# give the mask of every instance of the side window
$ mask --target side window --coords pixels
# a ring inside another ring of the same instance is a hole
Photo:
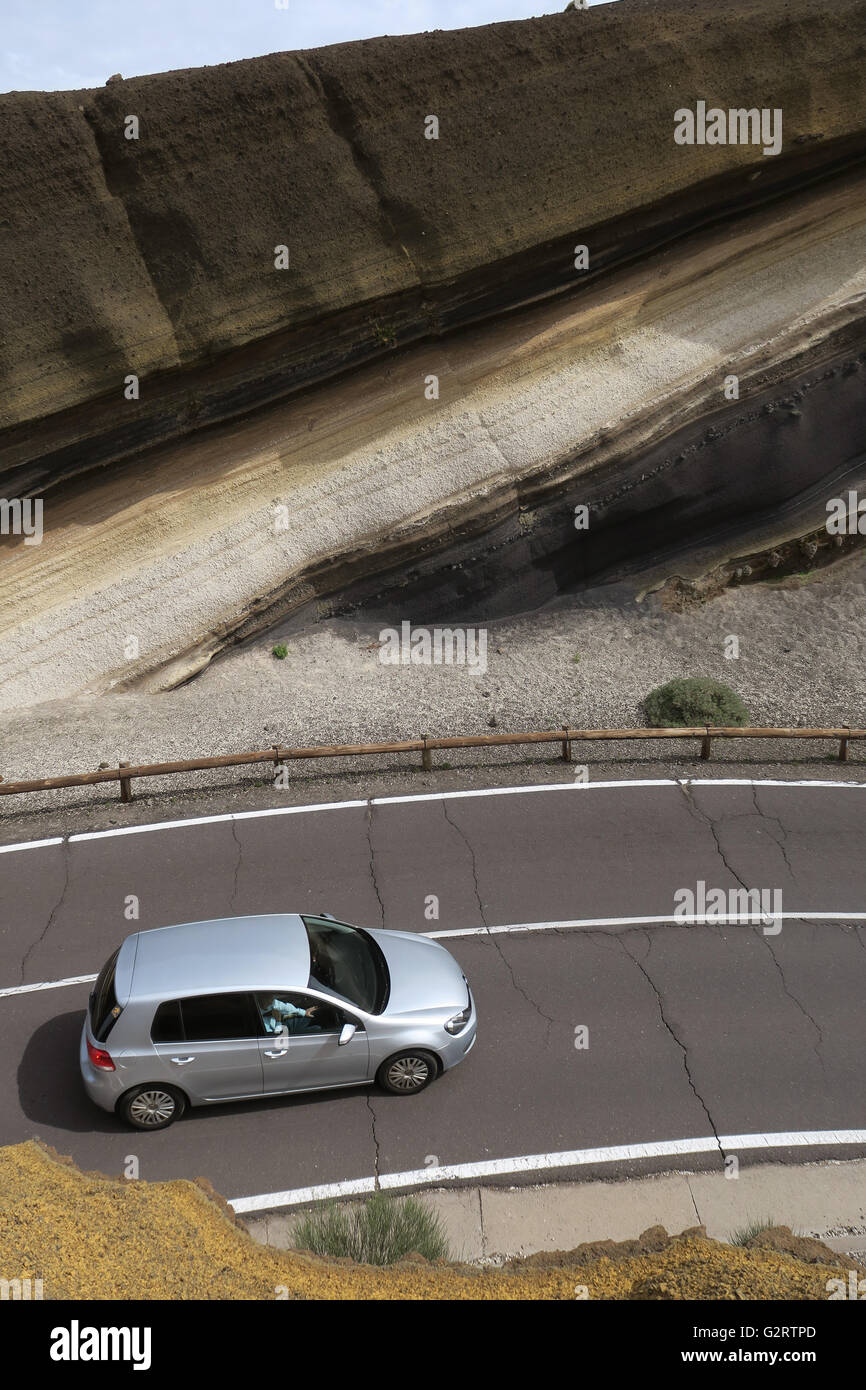
[[[339,1033],[348,1016],[339,1008],[297,991],[286,991],[278,989],[272,992],[256,994],[255,999],[261,1016],[263,1029],[266,1034],[287,1033],[291,1036],[326,1033]]]
[[[180,1001],[180,1009],[185,1041],[189,1042],[255,1038],[261,1033],[251,995],[243,993],[226,993],[185,998]]]
[[[151,1030],[151,1040],[155,1043],[173,1043],[183,1041],[184,1036],[180,1010],[180,1001],[174,1000],[161,1003],[155,1014]]]

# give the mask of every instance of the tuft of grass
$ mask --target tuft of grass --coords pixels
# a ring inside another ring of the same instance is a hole
[[[397,335],[396,326],[392,323],[386,323],[376,320],[373,324],[373,331],[375,336],[380,343],[385,346],[392,346],[396,343]]]
[[[772,1228],[778,1224],[775,1219],[769,1217],[749,1219],[745,1225],[734,1230],[729,1234],[728,1243],[735,1246],[745,1247],[757,1235],[761,1232]]]
[[[276,644],[272,649],[272,655],[279,660],[285,659],[287,655],[287,646],[284,644]]]
[[[572,663],[579,663],[581,658],[579,653],[576,653],[572,658]]]
[[[364,1203],[342,1210],[331,1200],[302,1218],[295,1230],[294,1237],[295,1248],[330,1257],[347,1257],[357,1262],[380,1266],[389,1265],[415,1252],[432,1261],[449,1258],[449,1245],[439,1216],[414,1198],[396,1199],[378,1191]]]

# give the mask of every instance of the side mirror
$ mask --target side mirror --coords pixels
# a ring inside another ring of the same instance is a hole
[[[354,1036],[357,1030],[357,1026],[352,1023],[345,1023],[342,1028],[339,1036],[338,1045],[344,1045],[349,1043]]]

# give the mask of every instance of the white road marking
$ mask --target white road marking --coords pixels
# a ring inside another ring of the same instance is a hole
[[[753,786],[834,788],[834,787],[857,788],[863,788],[866,784],[861,782],[812,779],[799,781],[780,779],[753,779],[721,778],[715,779],[703,778],[701,779],[677,779],[680,785],[695,785],[718,786],[722,785]]]
[[[63,837],[56,837],[48,839],[30,842],[24,842],[0,846],[0,853],[6,853],[24,850],[35,849],[50,846],[58,845],[63,843]]]
[[[687,914],[677,918],[674,914],[626,918],[575,919],[557,922],[521,923],[427,932],[419,934],[435,939],[507,933],[553,931],[568,929],[584,929],[667,924],[678,925],[740,925],[761,926],[784,920],[799,921],[866,921],[866,912],[842,913],[809,913],[779,912],[765,918],[756,914]]]
[[[105,838],[209,824],[223,823],[265,817],[366,807],[368,803],[364,800],[335,803],[284,807],[177,820],[166,822],[115,828],[110,830],[74,834],[69,837],[69,843]]]
[[[763,918],[750,913],[728,914],[689,914],[677,919],[673,914],[653,916],[582,919],[505,924],[458,929],[446,929],[416,934],[431,939],[438,939],[567,930],[608,928],[671,924],[676,925],[740,925],[758,927],[780,920],[810,922],[815,921],[866,921],[866,911],[856,912],[782,912]],[[95,974],[3,988],[0,988],[0,998],[25,993],[59,988],[96,980]]]
[[[378,797],[362,800],[283,807],[199,817],[74,834],[67,838],[70,843],[143,833],[258,818],[362,808],[372,805],[404,804],[438,800],[567,791],[583,792],[606,789],[693,786],[753,786],[811,788],[866,788],[866,782],[822,780],[785,780],[718,778],[683,778],[580,782],[442,792],[392,797]],[[12,844],[0,847],[0,853],[63,843],[63,837],[22,844]]]
[[[551,784],[472,790],[465,790],[398,796],[370,798],[373,805],[400,804],[450,799],[560,791],[633,787],[677,786],[675,779],[652,779],[654,780],[599,782],[571,782],[559,784]]]
[[[9,997],[27,993],[60,988],[95,981],[97,977],[96,973],[47,982],[39,982],[0,989],[0,997]]]
[[[729,1154],[747,1150],[805,1147],[839,1147],[847,1145],[866,1145],[866,1129],[856,1130],[765,1133],[697,1138],[518,1156],[509,1158],[425,1168],[381,1175],[378,1184],[381,1189],[395,1189],[430,1185],[461,1179],[476,1179],[524,1173],[541,1173],[565,1168],[652,1158],[674,1158],[689,1154],[722,1152]],[[230,1205],[239,1214],[296,1206],[325,1199],[344,1198],[374,1191],[378,1186],[374,1176],[254,1196],[230,1199]]]

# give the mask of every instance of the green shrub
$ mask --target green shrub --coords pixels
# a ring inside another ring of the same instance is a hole
[[[287,646],[284,644],[277,644],[272,649],[272,655],[279,660],[285,659],[287,655]]]
[[[749,712],[737,694],[721,682],[708,678],[677,678],[653,690],[645,699],[644,706],[648,723],[655,727],[700,726],[710,725],[723,726],[747,726],[750,722]]]
[[[412,1197],[397,1200],[377,1191],[370,1199],[347,1210],[340,1210],[333,1201],[325,1203],[300,1221],[294,1233],[295,1248],[330,1257],[348,1257],[355,1261],[375,1265],[389,1265],[416,1251],[430,1261],[449,1258],[449,1247],[439,1216]]]

